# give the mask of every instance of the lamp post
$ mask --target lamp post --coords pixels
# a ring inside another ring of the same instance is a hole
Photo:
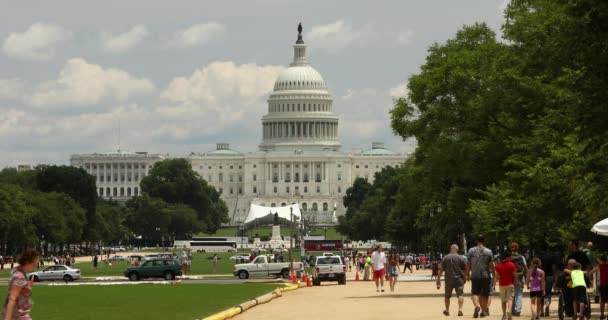
[[[156,227],[155,229],[160,235],[160,229],[161,231],[160,227]],[[157,248],[159,246],[158,241],[158,237],[157,240]]]
[[[328,228],[326,227],[322,228],[324,229],[324,240],[327,240],[327,232]]]
[[[293,211],[293,207],[290,207],[290,213],[291,227],[291,231],[290,244],[289,253],[290,269],[292,269],[293,265],[292,253],[293,247],[293,237],[294,233],[293,228],[293,218],[294,220]]]
[[[243,241],[244,233],[245,228],[244,225],[240,225],[239,227],[240,235],[241,249],[244,249]]]
[[[41,253],[44,258],[45,244],[44,242],[45,238],[44,234],[43,233],[41,236]]]

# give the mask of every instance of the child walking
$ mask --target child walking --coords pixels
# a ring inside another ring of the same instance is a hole
[[[540,320],[539,314],[542,310],[544,300],[545,292],[545,274],[541,267],[541,262],[539,258],[534,258],[532,261],[532,266],[529,271],[526,283],[527,287],[530,291],[532,319]]]

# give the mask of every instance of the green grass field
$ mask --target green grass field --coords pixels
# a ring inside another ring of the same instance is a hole
[[[223,228],[219,229],[213,234],[207,234],[201,233],[195,236],[208,236],[225,237],[227,236],[234,237],[239,235],[239,230],[235,226],[230,228]],[[272,236],[272,227],[261,227],[245,231],[247,237],[253,238],[257,233],[260,237],[265,236]],[[327,240],[343,240],[343,235],[336,231],[336,229],[328,226],[327,233]],[[311,231],[309,235],[320,236],[324,236],[326,231],[322,228],[316,228]],[[290,235],[290,230],[286,227],[281,227],[281,235],[284,237]]]
[[[218,261],[217,270],[214,274],[212,260],[208,258],[213,256],[213,253],[193,253],[193,260],[190,272],[187,274],[198,275],[211,275],[215,274],[222,275],[232,274],[234,264],[234,260],[230,260],[229,258],[237,253],[217,253],[220,258]],[[81,263],[77,263],[75,267],[81,270],[82,277],[123,276],[123,272],[129,267],[127,262],[120,262],[116,265],[106,266],[105,263],[100,262],[96,271],[93,268],[92,262],[83,262]],[[7,279],[10,271],[6,270],[0,273],[0,279]],[[300,252],[298,251],[292,253],[293,257],[297,261],[301,260]],[[309,252],[306,254],[315,256],[323,253],[321,252]],[[288,253],[285,253],[285,261],[288,261]],[[341,254],[338,252],[332,252],[335,254]],[[245,252],[250,253],[250,249]]]
[[[141,285],[89,286],[38,286],[34,285],[33,294],[34,305],[32,313],[32,319],[59,320],[69,319],[74,320],[104,320],[109,319],[116,320],[179,319],[190,320],[207,316],[274,290],[278,286],[274,284],[251,284],[196,284],[162,285],[149,284]],[[1,302],[5,299],[6,289],[0,293]]]

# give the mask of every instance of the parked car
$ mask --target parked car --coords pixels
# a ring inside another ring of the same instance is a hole
[[[249,262],[250,258],[251,255],[246,253],[242,253],[230,257],[229,259],[234,261],[238,263],[239,262]]]
[[[241,279],[246,279],[254,275],[271,275],[280,276],[286,279],[289,275],[290,263],[271,263],[266,255],[256,257],[251,263],[236,264],[233,269],[233,275],[237,276]],[[303,263],[297,261],[293,266],[293,270],[303,270]]]
[[[126,248],[123,246],[114,246],[116,247],[112,247],[111,246],[110,251],[115,252],[126,252]]]
[[[328,256],[323,255],[316,258],[313,279],[313,284],[319,286],[321,282],[330,281],[336,281],[342,285],[346,284],[346,267],[343,263],[341,257],[336,255]]]
[[[152,259],[145,261],[139,266],[134,266],[127,268],[124,272],[124,276],[128,278],[132,281],[137,281],[146,278],[163,278],[166,280],[173,280],[177,276],[181,276],[182,272],[180,269],[179,262],[173,259]]]
[[[116,255],[112,257],[108,260],[112,262],[115,261],[125,261],[126,259],[125,257],[118,255]]]
[[[28,278],[32,279],[37,282],[47,280],[58,280],[71,281],[80,279],[81,275],[80,269],[76,269],[63,265],[55,265],[44,268],[43,270],[29,273]]]

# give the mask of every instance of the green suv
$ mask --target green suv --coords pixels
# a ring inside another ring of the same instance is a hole
[[[137,281],[143,278],[163,278],[166,280],[173,280],[177,276],[181,276],[182,272],[178,261],[173,259],[152,259],[145,261],[139,266],[130,267],[124,271],[124,276],[129,278],[132,281]]]

